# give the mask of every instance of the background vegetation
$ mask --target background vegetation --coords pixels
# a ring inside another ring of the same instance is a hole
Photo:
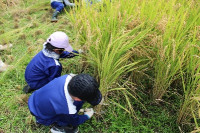
[[[48,36],[55,31],[63,31],[68,34],[71,43],[75,49],[83,49],[85,54],[73,59],[61,61],[64,67],[63,74],[70,73],[89,73],[96,77],[100,83],[100,87],[105,99],[104,103],[96,108],[97,114],[90,120],[80,126],[80,132],[106,132],[110,133],[127,132],[199,132],[199,108],[200,94],[199,90],[200,78],[200,7],[200,2],[196,0],[185,1],[181,0],[122,0],[104,1],[90,5],[82,1],[75,1],[77,7],[71,9],[66,7],[62,14],[59,15],[59,21],[56,23],[50,23],[52,12],[49,1],[29,0],[4,0],[0,2],[0,43],[3,44],[13,43],[13,48],[0,53],[1,59],[12,66],[5,72],[0,74],[0,132],[33,132],[37,133],[42,132],[49,132],[49,127],[41,126],[37,126],[28,110],[27,103],[28,95],[22,94],[22,89],[25,84],[24,75],[25,68],[34,55],[42,49],[42,45]]]

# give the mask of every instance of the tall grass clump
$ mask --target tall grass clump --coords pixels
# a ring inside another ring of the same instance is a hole
[[[194,39],[194,44],[189,44],[191,45],[188,51],[188,56],[187,65],[185,65],[186,69],[185,72],[183,69],[181,72],[182,81],[184,92],[182,104],[178,113],[178,115],[177,122],[180,124],[191,124],[193,119],[197,129],[198,127],[199,129],[199,122],[198,122],[200,117],[199,116],[200,102],[199,104],[200,98],[200,56],[200,47],[195,44],[196,43]]]
[[[129,72],[134,70],[138,68],[140,64],[144,60],[130,60],[133,56],[132,48],[140,44],[145,37],[147,33],[151,30],[151,27],[144,28],[146,24],[144,23],[140,23],[132,28],[127,30],[127,24],[134,19],[134,16],[138,14],[132,15],[132,11],[134,13],[136,2],[129,0],[127,1],[115,1],[113,2],[105,1],[92,5],[84,7],[85,3],[80,3],[81,8],[75,9],[76,14],[71,13],[69,18],[74,24],[74,29],[76,33],[76,37],[75,41],[83,46],[87,52],[85,57],[87,62],[92,69],[91,69],[100,81],[100,88],[104,96],[106,96],[108,92],[116,90],[127,90],[124,88],[119,88],[115,86],[120,79],[122,75],[126,75],[128,71]],[[127,101],[127,93],[123,93]],[[131,104],[129,104],[128,108],[131,108]]]
[[[167,93],[169,88],[178,87],[176,86],[172,86],[172,83],[182,81],[182,86],[179,86],[179,88],[183,87],[182,90],[178,90],[183,97],[178,115],[177,120],[178,124],[183,125],[188,124],[192,124],[191,120],[193,116],[194,118],[196,127],[198,128],[198,121],[199,117],[197,117],[199,106],[199,101],[197,100],[199,96],[199,50],[196,49],[199,48],[199,35],[200,15],[199,2],[195,1],[185,1],[171,0],[167,1],[163,0],[158,4],[154,1],[149,1],[146,6],[144,2],[142,5],[141,16],[143,20],[149,20],[148,23],[155,27],[155,32],[159,37],[159,38],[154,46],[156,55],[153,60],[152,65],[154,69],[153,73],[153,78],[154,82],[153,87],[153,93],[152,97],[154,101],[162,101],[163,96]],[[148,15],[147,10],[151,11]],[[156,14],[157,17],[153,16]],[[153,22],[155,22],[155,26]]]
[[[157,52],[155,62],[153,63],[154,67],[154,73],[155,73],[154,77],[153,94],[153,100],[158,101],[156,100],[161,100],[164,95],[165,95],[169,87],[171,87],[171,84],[178,79],[180,79],[180,70],[183,65],[182,65],[185,61],[184,53],[187,49],[187,45],[190,41],[191,40],[191,36],[187,36],[196,24],[195,23],[199,16],[199,13],[197,12],[197,8],[192,7],[190,2],[182,1],[177,1],[169,0],[164,9],[163,8],[162,10],[163,6],[160,6],[160,11],[162,16],[160,20],[157,24],[156,28],[160,33],[161,31],[161,37],[160,42],[158,42],[156,46]],[[162,3],[159,5],[163,5]],[[165,21],[162,20],[165,19]],[[164,2],[166,1],[161,1]]]
[[[116,87],[116,83],[125,75],[129,72],[133,72],[137,69],[145,66],[145,69],[153,70],[150,75],[152,82],[152,97],[153,101],[160,101],[174,82],[181,79],[181,71],[185,69],[185,63],[188,58],[186,53],[188,53],[188,47],[193,37],[191,34],[192,29],[197,25],[196,21],[199,20],[199,9],[195,1],[185,1],[171,0],[149,1],[145,0],[141,1],[137,0],[120,1],[116,0],[117,1],[104,1],[92,5],[88,5],[83,2],[81,3],[75,2],[82,8],[75,8],[74,12],[68,13],[69,18],[74,25],[73,28],[76,35],[75,42],[82,45],[87,52],[86,61],[90,66],[100,82],[100,86],[101,90],[105,96],[112,90],[119,90],[123,91],[128,89]],[[137,58],[138,54],[133,52],[140,46],[140,52],[143,58]],[[145,65],[146,60],[150,61],[151,66]],[[152,53],[147,56],[144,53]],[[129,25],[134,22],[137,22],[131,26]],[[128,99],[126,96],[124,95],[126,100]]]
[[[153,93],[153,97],[155,100],[160,99],[166,94],[168,88],[171,87],[172,82],[176,82],[176,78],[183,82],[182,83],[183,90],[179,90],[179,92],[183,91],[183,100],[180,107],[177,120],[178,124],[192,124],[191,119],[197,115],[199,107],[196,97],[199,97],[199,50],[196,49],[200,47],[199,46],[198,32],[199,28],[197,28],[200,24],[200,14],[199,3],[194,1],[188,1],[190,2],[182,1],[176,1],[180,3],[175,3],[171,6],[169,11],[170,13],[168,17],[168,21],[163,35],[162,44],[160,48],[158,48],[158,55],[157,59],[155,63],[155,79]],[[195,118],[195,121],[196,126],[199,124]]]

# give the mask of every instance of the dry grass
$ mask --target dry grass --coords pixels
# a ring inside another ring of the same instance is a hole
[[[12,7],[16,7],[17,5],[21,3],[22,0],[4,0],[0,1],[0,10],[3,10],[8,9]]]
[[[136,27],[141,24],[141,21],[138,19],[134,19],[136,20],[133,20],[127,24],[127,30],[131,30],[135,28]]]
[[[16,99],[17,103],[22,106],[26,106],[28,104],[28,100],[29,96],[25,94],[22,94],[16,97]],[[20,89],[22,88],[21,86]]]
[[[163,17],[158,23],[156,27],[158,30],[162,32],[162,34],[164,34],[168,21],[167,17]]]

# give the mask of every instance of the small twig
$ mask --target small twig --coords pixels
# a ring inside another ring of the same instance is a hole
[[[180,126],[178,126],[180,132],[183,133],[184,133],[182,130]]]
[[[158,101],[169,104],[170,106],[171,104],[161,99],[156,99],[154,100]]]

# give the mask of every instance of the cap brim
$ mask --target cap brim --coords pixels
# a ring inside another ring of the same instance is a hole
[[[86,101],[89,103],[94,106],[98,105],[101,101],[102,99],[102,95],[100,91],[98,90],[96,95],[94,99],[91,101]]]
[[[67,51],[70,52],[74,51],[73,50],[73,49],[71,45],[70,45],[64,49]]]

